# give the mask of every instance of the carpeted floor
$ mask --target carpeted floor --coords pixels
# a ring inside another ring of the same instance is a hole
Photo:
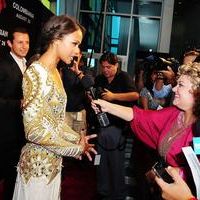
[[[95,169],[94,164],[86,160],[81,161],[70,158],[65,158],[63,164],[62,174],[61,195],[61,200],[96,200],[96,180]],[[3,200],[3,181],[0,181],[0,200]]]
[[[64,160],[63,165],[64,165],[62,178],[61,197],[62,200],[96,200],[96,180],[95,169],[94,164],[86,160],[81,161],[68,158]]]

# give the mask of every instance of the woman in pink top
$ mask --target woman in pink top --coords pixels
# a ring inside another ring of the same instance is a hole
[[[101,100],[97,100],[93,101],[92,105],[94,110],[98,113],[98,107],[95,105],[97,104],[101,106],[102,111],[110,113],[131,122],[131,126],[134,133],[139,139],[152,148],[157,149],[160,156],[165,159],[168,165],[180,168],[180,172],[183,172],[183,176],[185,172],[183,168],[187,164],[181,149],[182,147],[191,145],[193,136],[192,127],[200,115],[200,99],[198,98],[199,94],[197,91],[199,91],[200,83],[200,63],[190,63],[192,64],[183,65],[179,67],[177,85],[173,89],[174,94],[175,92],[175,97],[173,101],[174,106],[166,108],[156,111],[148,110],[144,110],[137,107],[130,108],[121,106],[114,104]]]

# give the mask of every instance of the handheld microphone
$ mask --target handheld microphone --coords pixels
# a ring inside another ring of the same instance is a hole
[[[94,82],[91,77],[87,76],[84,76],[82,80],[81,81],[83,86],[90,95],[94,101],[95,100],[99,98],[97,96],[96,93],[96,88],[93,87],[94,83]],[[97,105],[100,111],[96,114],[97,116],[98,121],[101,127],[107,127],[110,123],[106,113],[104,112],[102,112],[101,107]]]

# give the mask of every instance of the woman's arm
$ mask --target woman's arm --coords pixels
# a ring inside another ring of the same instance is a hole
[[[149,109],[148,102],[149,101],[147,97],[141,96],[140,95],[140,99],[142,107],[144,110],[148,110]]]
[[[64,122],[62,120],[58,120],[53,113],[52,103],[50,106],[48,100],[52,95],[52,89],[51,85],[47,80],[47,75],[45,71],[41,67],[38,69],[30,69],[24,76],[23,83],[24,103],[24,107],[23,114],[25,131],[27,140],[33,143],[40,145],[49,150],[59,155],[65,156],[78,157],[85,152],[93,151],[93,145],[88,144],[88,140],[93,137],[84,138],[80,138],[79,134],[74,134],[74,131],[69,128],[68,126],[64,126]],[[55,101],[53,106],[57,106]]]
[[[99,100],[93,100],[92,102],[92,106],[95,112],[98,113],[100,110],[97,105],[99,105],[100,106],[102,111],[105,112],[107,112],[118,117],[127,121],[131,121],[134,117],[134,114],[132,108],[119,105],[111,103],[101,99],[97,99]]]

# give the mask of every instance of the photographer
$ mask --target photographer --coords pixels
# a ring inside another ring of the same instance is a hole
[[[170,105],[171,103],[172,91],[172,87],[175,86],[175,74],[170,66],[169,67],[168,65],[166,70],[161,70],[156,72],[156,79],[152,91],[153,89],[153,92],[155,100],[159,102],[159,103],[162,107],[166,107]]]
[[[172,69],[171,67],[167,66],[165,70],[164,66],[162,69],[161,62],[159,65],[156,60],[156,62],[152,64],[147,62],[145,65],[145,68],[140,70],[140,71],[144,71],[144,73],[139,73],[139,81],[143,80],[144,86],[141,90],[140,93],[140,101],[141,105],[145,110],[150,109],[160,109],[169,105],[172,91],[172,86],[174,86],[175,82],[175,74]]]
[[[104,128],[100,127],[98,135],[98,145],[97,143],[98,152],[101,156],[100,161],[100,165],[97,166],[97,191],[102,198],[111,199],[125,199],[125,184],[124,177],[125,179],[124,159],[125,133],[125,129],[127,126],[127,122],[117,117],[110,115],[108,115],[110,126]],[[134,101],[138,100],[139,94],[135,91],[135,87],[132,78],[125,72],[119,70],[118,59],[116,55],[110,52],[106,52],[101,56],[99,61],[100,63],[102,74],[98,75],[95,79],[95,88],[102,88],[101,94],[100,98],[112,102],[119,104],[128,106],[132,106]]]
[[[176,73],[180,63],[173,58],[168,58],[168,60],[165,59],[161,57],[159,57],[157,62],[155,65],[155,67],[157,71],[157,76],[156,81],[153,88],[155,98],[166,98],[171,94],[172,90],[172,88],[175,84],[175,71]]]

